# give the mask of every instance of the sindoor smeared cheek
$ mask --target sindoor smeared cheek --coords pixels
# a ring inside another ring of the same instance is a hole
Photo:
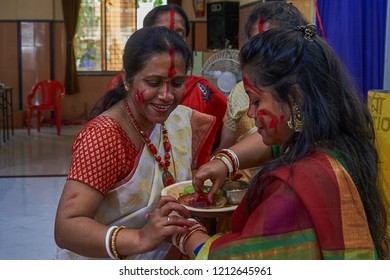
[[[263,126],[264,128],[275,129],[277,130],[278,126],[283,122],[281,121],[285,118],[284,117],[282,114],[279,118],[275,115],[269,111],[265,109],[260,109],[256,114],[257,117]],[[265,121],[265,117],[267,117],[270,119],[269,124],[268,126]]]
[[[145,101],[144,95],[144,91],[142,91],[138,89],[137,89],[135,94],[134,97],[135,103],[138,105],[143,104]]]

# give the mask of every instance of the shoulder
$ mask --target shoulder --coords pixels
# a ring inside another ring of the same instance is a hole
[[[128,139],[126,132],[122,129],[120,125],[111,118],[107,116],[98,116],[87,123],[80,132],[77,137],[74,143],[74,147],[81,144],[87,144],[92,142],[100,143],[99,145],[110,143],[114,145],[114,143],[122,142],[126,142],[126,139]]]
[[[329,161],[329,156],[326,152],[322,151],[316,151],[307,155],[303,158],[293,163],[293,171],[310,170],[310,172],[318,173],[322,173],[324,168],[328,168],[330,164]],[[290,165],[286,165],[275,170],[273,172],[285,174],[284,173],[290,172]]]
[[[111,130],[111,131],[119,133],[123,131],[119,124],[114,121],[115,120],[110,117],[106,116],[97,116],[86,124],[83,128],[80,133],[87,133],[91,131]]]
[[[309,154],[297,162],[294,162],[292,166],[288,165],[278,168],[263,176],[280,180],[294,186],[295,190],[298,190],[302,186],[312,185],[312,187],[317,186],[325,186],[329,187],[332,185],[337,185],[337,174],[345,171],[341,164],[330,156],[324,151],[316,151]]]

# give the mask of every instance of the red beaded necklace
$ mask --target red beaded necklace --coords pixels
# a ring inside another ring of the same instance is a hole
[[[139,125],[131,111],[126,98],[124,100],[123,98],[125,109],[129,117],[131,123],[140,136],[143,141],[153,155],[159,166],[163,171],[162,175],[162,179],[164,187],[168,186],[176,182],[175,181],[172,175],[168,170],[168,169],[171,164],[170,160],[171,158],[170,153],[171,147],[168,136],[168,132],[166,128],[164,123],[162,124],[163,142],[164,149],[165,153],[164,158],[165,162],[163,162],[161,156],[157,154],[157,149],[148,136],[144,132]]]

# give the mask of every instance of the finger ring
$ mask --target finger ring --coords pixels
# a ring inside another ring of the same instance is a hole
[[[170,216],[167,216],[167,223],[170,224]]]

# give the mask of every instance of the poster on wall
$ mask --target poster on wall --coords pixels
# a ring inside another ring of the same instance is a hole
[[[387,203],[388,215],[390,215],[390,158],[386,155],[390,155],[390,90],[369,90],[368,93],[368,105],[373,119],[375,132],[376,134],[377,147],[379,155],[380,164],[379,165],[380,177],[379,181],[382,188],[384,192]],[[390,235],[390,223],[388,226],[388,232]]]

